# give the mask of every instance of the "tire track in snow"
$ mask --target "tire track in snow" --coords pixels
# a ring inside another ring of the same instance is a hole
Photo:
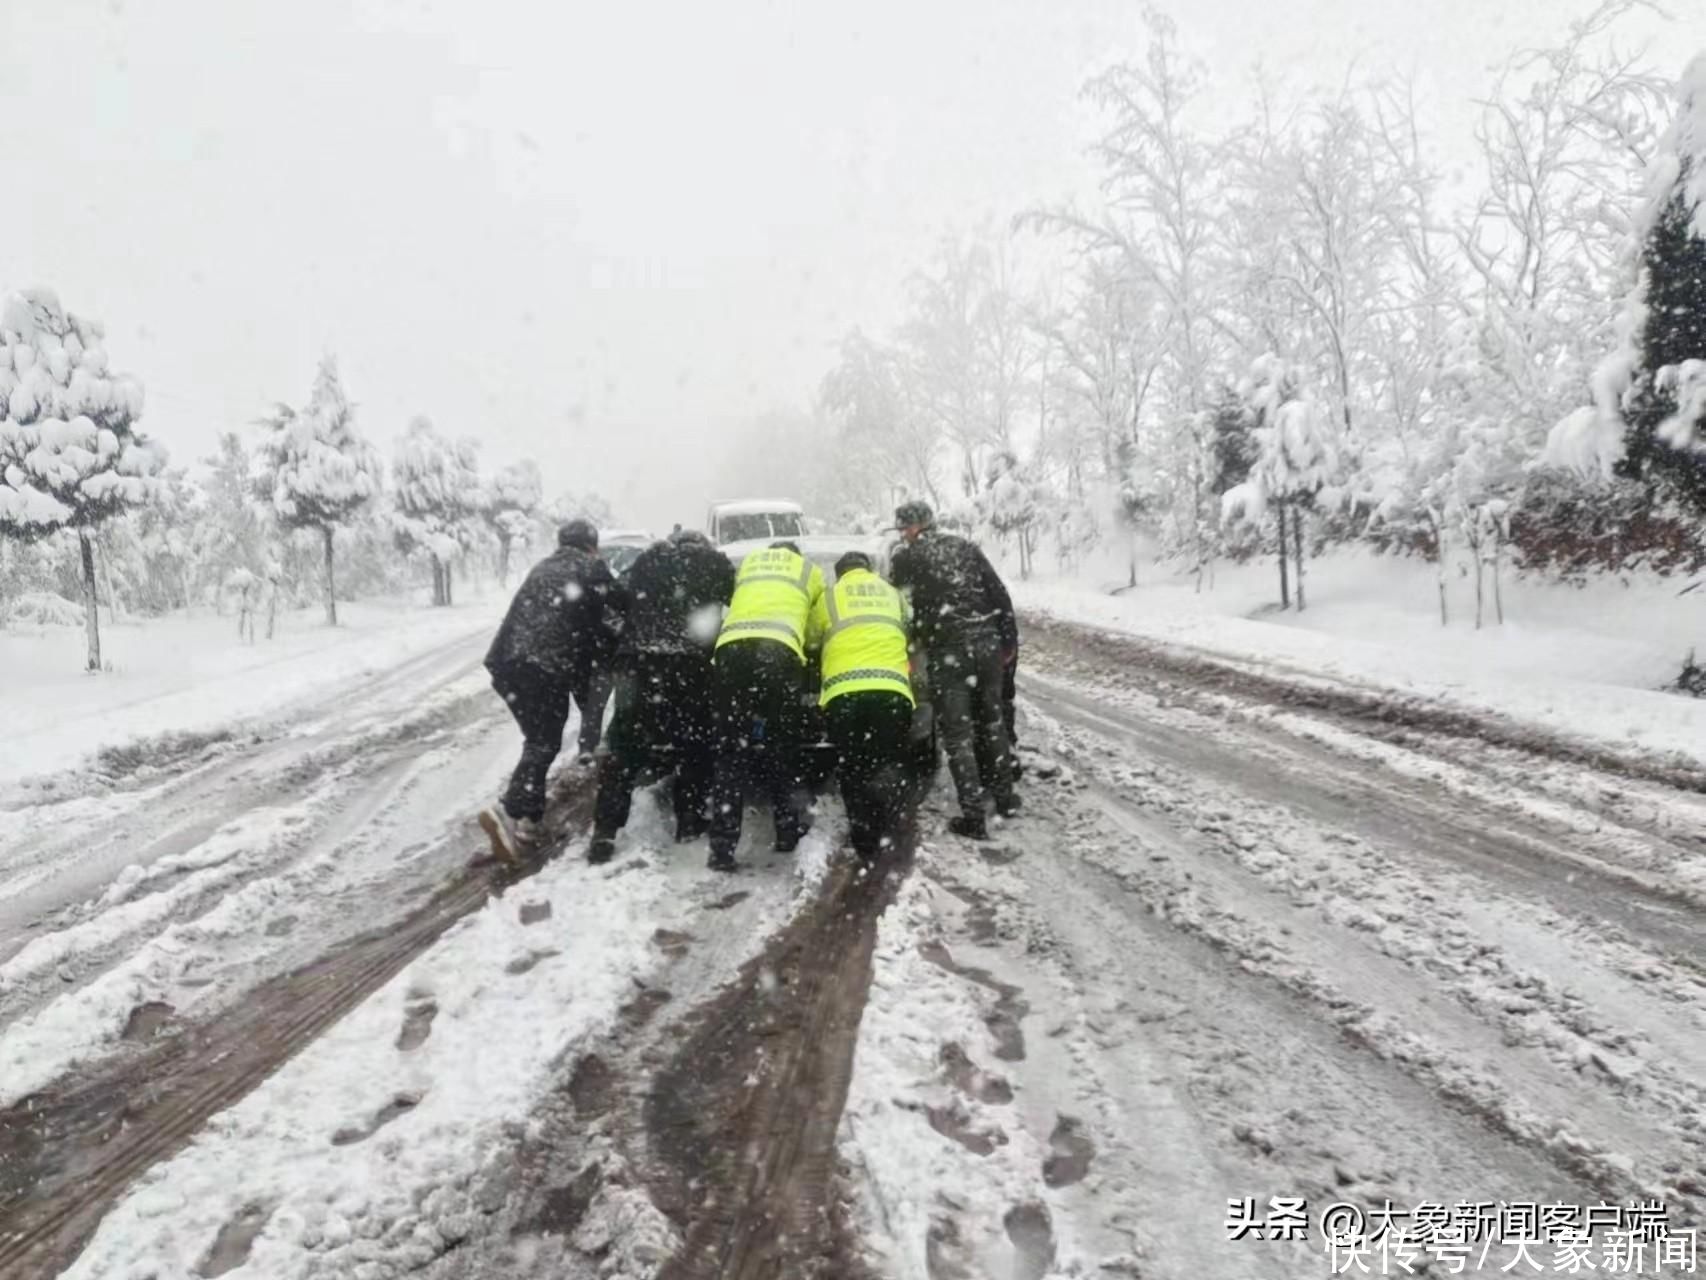
[[[1325,751],[1253,739],[1238,726],[1204,719],[1192,726],[1179,725],[1177,712],[1154,719],[1123,713],[1070,684],[1044,677],[1029,685],[1038,702],[1053,718],[1118,741],[1138,754],[1298,814],[1330,828],[1352,830],[1477,875],[1514,896],[1548,902],[1555,910],[1598,927],[1609,925],[1655,943],[1686,963],[1706,968],[1706,911],[1677,890],[1575,851],[1554,836],[1527,832],[1509,815],[1486,810],[1419,780],[1398,778]]]
[[[251,809],[274,801],[281,790],[307,791],[338,770],[362,770],[417,748],[420,736],[437,728],[502,714],[496,699],[476,688],[456,688],[478,669],[478,637],[465,637],[413,658],[356,690],[345,689],[240,740],[233,738],[200,757],[180,759],[166,776],[123,794],[82,797],[8,816],[0,825],[0,866],[8,877],[28,878],[17,891],[0,895],[0,961],[23,945],[31,929],[76,902],[93,896],[125,866],[181,855]],[[422,687],[440,691],[423,700]]]
[[[910,836],[875,872],[845,861],[832,869],[825,891],[751,962],[723,994],[693,1013],[673,1058],[654,1076],[644,1114],[656,1173],[651,1180],[652,1198],[682,1229],[682,1243],[658,1274],[658,1280],[808,1280],[811,1276],[855,1280],[869,1273],[838,1209],[835,1141],[851,1075],[858,1027],[870,981],[877,921],[911,866]]]
[[[1300,826],[1278,802],[1239,807],[1236,779],[1253,758],[1234,727],[1199,736],[1175,755],[1170,733],[1063,701],[1053,686],[1035,697],[1050,714],[1121,748],[1121,753],[1086,757],[1114,789],[1092,789],[1089,798],[1144,857],[1105,863],[1155,895],[1167,881],[1144,858],[1169,866],[1201,904],[1178,918],[1206,937],[1227,937],[1246,965],[1272,972],[1341,1017],[1333,1002],[1344,1000],[1356,1015],[1345,1027],[1408,1066],[1521,1139],[1541,1145],[1567,1171],[1624,1194],[1649,1193],[1671,1179],[1669,1198],[1685,1209],[1700,1185],[1705,1136],[1677,1119],[1706,1107],[1706,1043],[1700,984],[1689,972],[1641,960],[1642,954],[1688,952],[1698,938],[1692,909],[1671,907],[1660,928],[1606,899],[1638,892],[1614,880],[1582,887],[1555,873],[1550,879],[1458,856],[1436,830],[1460,831],[1475,815],[1429,808],[1416,789],[1378,794],[1378,778],[1327,814],[1311,805],[1309,775],[1292,775]],[[1572,945],[1546,907],[1587,922]],[[1633,921],[1620,939],[1604,930],[1606,916]],[[1271,931],[1252,952],[1246,919]],[[1131,762],[1123,753],[1135,745],[1151,763]],[[1530,903],[1543,907],[1530,924],[1522,912]],[[1120,796],[1122,776],[1138,798]],[[1395,823],[1383,804],[1407,817]],[[1495,897],[1472,882],[1487,879]],[[1410,1029],[1423,1039],[1406,1048]]]
[[[1457,709],[1394,691],[1350,683],[1313,672],[1271,664],[1262,667],[1181,645],[1154,642],[1115,632],[1058,621],[1040,613],[1023,617],[1027,641],[1036,649],[1078,652],[1111,667],[1160,684],[1176,678],[1186,687],[1225,695],[1241,701],[1308,712],[1372,736],[1394,736],[1413,730],[1509,749],[1548,761],[1561,761],[1625,779],[1652,782],[1684,792],[1706,795],[1706,769],[1693,762],[1639,753],[1621,753],[1604,746],[1576,741],[1491,714]]]

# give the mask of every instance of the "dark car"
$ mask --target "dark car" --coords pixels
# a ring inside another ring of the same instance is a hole
[[[600,538],[600,552],[614,575],[618,578],[623,577],[628,569],[645,549],[653,544],[655,540],[648,532],[637,530],[617,530],[604,533]]]

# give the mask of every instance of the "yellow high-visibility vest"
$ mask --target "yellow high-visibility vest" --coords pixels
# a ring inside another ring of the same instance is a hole
[[[825,591],[822,571],[816,564],[785,548],[766,548],[748,553],[737,572],[734,594],[718,635],[716,647],[743,640],[766,639],[784,643],[804,663],[808,627],[813,606],[820,601]]]
[[[821,705],[827,706],[834,698],[853,692],[880,691],[903,694],[910,702],[915,702],[911,684],[906,609],[898,590],[871,571],[856,569],[843,574],[815,608],[813,630],[823,633]]]

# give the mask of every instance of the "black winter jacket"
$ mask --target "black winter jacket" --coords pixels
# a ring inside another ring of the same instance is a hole
[[[964,537],[929,529],[911,544],[898,548],[892,559],[891,578],[896,588],[910,588],[915,634],[927,648],[943,649],[995,638],[1003,648],[1017,650],[1018,638],[1016,619],[1008,590],[981,550]]]
[[[625,660],[638,653],[708,654],[716,638],[718,620],[715,606],[728,604],[734,591],[736,570],[729,558],[708,543],[659,541],[641,553],[624,575],[623,586],[628,599],[628,615],[621,651]]]
[[[485,658],[485,666],[495,679],[530,673],[573,684],[612,662],[626,602],[606,563],[596,555],[574,548],[562,547],[534,566],[518,590]]]

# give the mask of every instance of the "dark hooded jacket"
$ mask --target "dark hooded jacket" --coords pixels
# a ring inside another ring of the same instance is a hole
[[[625,601],[606,563],[597,555],[565,545],[534,566],[517,592],[484,661],[495,680],[533,675],[573,685],[585,679],[597,668],[610,666],[616,648]]]
[[[1018,641],[1017,623],[1008,590],[982,551],[968,539],[932,528],[923,532],[915,541],[894,551],[890,577],[896,587],[910,589],[915,635],[929,649],[942,650],[995,640],[1002,648],[1016,650]]]
[[[730,559],[704,539],[673,538],[656,543],[642,552],[625,573],[623,583],[629,606],[621,651],[624,660],[638,653],[709,654],[717,634],[716,606],[730,603],[737,573]]]

